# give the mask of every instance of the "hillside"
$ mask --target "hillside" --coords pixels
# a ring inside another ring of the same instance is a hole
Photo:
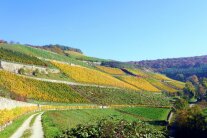
[[[73,124],[69,125],[75,127],[84,113],[90,112],[89,116],[83,119],[87,123],[88,119],[95,117],[100,111],[104,115],[99,118],[105,117],[108,118],[108,115],[114,116],[114,118],[121,119],[125,116],[128,121],[136,120],[149,121],[165,121],[172,105],[171,98],[166,95],[172,95],[182,90],[185,84],[181,82],[171,79],[162,74],[156,73],[151,70],[144,68],[136,68],[127,63],[118,62],[95,58],[83,55],[82,51],[78,49],[59,46],[52,46],[38,47],[16,44],[0,43],[0,114],[1,118],[0,123],[0,137],[5,138],[20,135],[32,135],[28,132],[27,127],[33,129],[33,136],[36,129],[32,128],[32,123],[37,123],[44,125],[41,133],[45,133],[46,137],[54,137],[61,133],[65,127],[60,127],[60,120],[64,126],[67,126],[63,120],[67,120]],[[17,129],[22,124],[30,122],[31,126],[27,126],[21,134]],[[71,119],[64,115],[66,113],[75,118],[79,118],[77,122],[73,122]],[[59,117],[54,117],[53,113],[47,110],[58,110],[54,112]],[[43,112],[47,113],[43,117],[43,122],[40,122]],[[160,117],[153,115],[153,113],[159,114]],[[72,108],[75,112],[69,112]],[[149,109],[151,113],[145,112]],[[156,125],[149,125],[152,127],[156,127]],[[159,123],[158,127],[163,127]],[[98,117],[94,120],[98,121]],[[111,108],[106,110],[104,108]],[[92,110],[97,112],[91,112]],[[62,116],[61,120],[59,116]]]
[[[166,59],[150,60],[136,61],[130,62],[128,63],[134,66],[141,67],[151,68],[155,71],[165,74],[169,77],[175,79],[183,81],[185,81],[189,76],[196,75],[199,77],[207,77],[207,56],[205,55],[203,56],[190,57],[180,58],[172,58]]]

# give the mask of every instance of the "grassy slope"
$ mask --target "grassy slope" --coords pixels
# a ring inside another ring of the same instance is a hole
[[[130,121],[137,121],[144,118],[149,119],[151,119],[155,112],[156,114],[157,112],[157,117],[154,117],[153,120],[157,120],[161,119],[166,118],[166,114],[167,110],[162,112],[158,112],[161,110],[159,108],[149,109],[153,112],[144,112],[149,108],[135,108],[137,112],[133,112],[133,114],[138,114],[139,112],[142,113],[140,117],[121,112],[115,109],[94,109],[80,110],[60,111],[50,111],[46,112],[43,116],[43,126],[46,137],[52,137],[56,135],[61,133],[61,130],[68,129],[72,128],[79,124],[92,124],[96,122],[101,119],[113,118],[116,119],[124,119]],[[128,108],[125,110],[129,110]],[[126,109],[121,109],[124,110]]]
[[[149,108],[143,107],[136,107],[134,108],[124,108],[119,110],[126,112],[127,113],[129,113],[135,115],[136,115],[152,120],[166,120],[167,118],[167,116],[170,111],[170,109],[166,108],[155,108],[147,107]]]
[[[162,106],[168,106],[170,105],[169,100],[170,99],[161,94],[156,94],[149,92],[139,92],[131,90],[124,89],[102,88],[93,87],[87,86],[88,87],[78,86],[72,86],[72,88],[82,95],[82,96],[87,98],[88,99],[93,103],[106,105],[117,104],[139,104],[143,105],[143,104],[147,105]]]

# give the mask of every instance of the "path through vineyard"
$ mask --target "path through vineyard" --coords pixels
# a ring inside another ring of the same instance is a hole
[[[30,138],[42,138],[44,137],[44,133],[42,128],[41,117],[43,113],[37,113],[32,115],[17,129],[17,131],[9,138],[21,138],[25,131],[28,131],[26,130],[31,129],[31,134]],[[36,114],[37,116],[34,121],[34,123],[30,128],[30,121],[31,123],[33,116],[34,118]]]
[[[92,84],[88,84],[73,82],[58,80],[50,79],[40,78],[34,77],[23,75],[16,74],[23,77],[32,79],[42,81],[56,83],[61,83],[69,85],[85,86],[99,87],[104,88],[116,88],[118,87],[108,86],[100,85]]]

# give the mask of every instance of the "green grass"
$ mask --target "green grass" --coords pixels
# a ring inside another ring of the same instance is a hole
[[[0,138],[9,138],[22,124],[27,118],[33,114],[35,113],[30,113],[25,115],[24,115],[13,121],[13,123],[5,128],[4,130],[0,132]]]
[[[98,120],[105,119],[114,118],[112,119],[117,120],[124,119],[131,122],[133,121],[137,121],[141,120],[146,121],[160,121],[165,120],[169,111],[169,109],[154,108],[144,107],[137,107],[129,109],[131,108],[111,109],[90,109],[78,110],[58,111],[48,111],[43,114],[43,127],[46,138],[54,137],[55,136],[62,133],[61,132],[62,130],[69,129],[73,128],[80,124],[88,125],[96,123]]]
[[[31,120],[29,126],[32,127],[36,119],[36,118],[39,114],[35,115]]]
[[[47,138],[53,137],[56,135],[61,133],[61,129],[62,130],[69,128],[69,129],[74,127],[79,124],[93,124],[100,119],[113,117],[117,119],[119,118],[121,119],[125,119],[129,121],[131,121],[138,120],[138,119],[130,115],[120,113],[120,112],[113,109],[102,109],[104,110],[98,109],[88,109],[84,110],[78,110],[60,111],[49,111],[44,114],[43,115],[43,127],[46,137]]]
[[[32,130],[31,129],[27,129],[27,131],[26,129],[21,137],[22,138],[30,138],[30,137],[32,134]]]
[[[107,105],[118,104],[137,104],[144,105],[163,106],[167,106],[171,105],[169,101],[169,98],[161,94],[157,94],[149,92],[140,92],[132,90],[124,89],[106,88],[95,87],[85,86],[70,86],[81,95],[86,98],[91,102],[95,104]]]
[[[142,117],[143,117],[150,120],[167,120],[168,113],[170,112],[170,109],[166,108],[161,108],[145,107],[136,107],[132,108],[128,108],[118,109],[126,113],[133,114],[131,115],[136,115]]]

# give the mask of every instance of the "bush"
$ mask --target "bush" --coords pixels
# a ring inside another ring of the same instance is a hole
[[[71,138],[77,137],[80,138],[124,138],[133,137],[152,138],[163,138],[165,137],[163,132],[155,129],[151,126],[146,124],[146,123],[139,121],[141,122],[133,122],[131,123],[124,120],[117,121],[111,120],[107,120],[105,119],[98,122],[94,125],[79,125],[75,128],[68,130],[63,131],[63,134],[59,136],[56,137],[59,138],[66,138],[64,137]]]

